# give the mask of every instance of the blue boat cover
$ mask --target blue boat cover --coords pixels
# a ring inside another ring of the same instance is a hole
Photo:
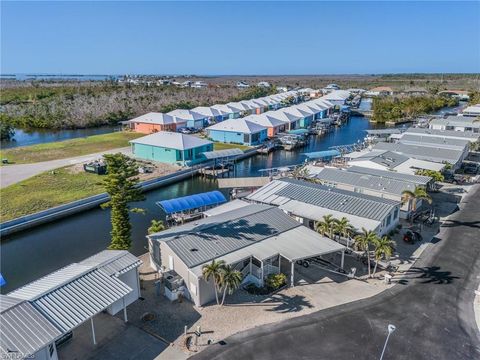
[[[341,155],[339,151],[337,150],[325,150],[327,151],[322,151],[305,153],[304,154],[302,154],[311,159],[316,159],[332,157]]]
[[[0,287],[4,286],[6,283],[6,281],[0,272]]]
[[[182,197],[174,199],[161,201],[156,203],[164,210],[166,214],[170,214],[204,207],[205,206],[217,205],[223,203],[227,201],[224,195],[220,191],[216,190],[214,191],[208,192],[187,196]]]

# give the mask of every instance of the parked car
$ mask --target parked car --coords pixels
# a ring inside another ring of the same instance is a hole
[[[463,172],[466,174],[476,175],[478,171],[478,164],[474,163],[464,163],[462,167],[463,168]]]
[[[418,232],[410,229],[406,229],[403,235],[403,239],[405,242],[413,244],[414,242],[418,241],[422,241],[422,235]]]
[[[444,175],[444,182],[454,184],[460,185],[465,183],[466,182],[466,178],[463,176],[458,174],[454,174],[448,173]]]

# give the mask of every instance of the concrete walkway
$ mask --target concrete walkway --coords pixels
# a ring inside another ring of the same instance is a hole
[[[100,158],[103,154],[109,154],[121,152],[127,155],[132,155],[130,147],[125,147],[123,148],[119,148],[97,153],[74,157],[54,160],[36,163],[1,166],[0,169],[0,188],[3,188],[39,174],[43,172],[66,166],[82,163]]]

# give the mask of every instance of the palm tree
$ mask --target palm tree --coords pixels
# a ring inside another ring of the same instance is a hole
[[[162,220],[157,220],[153,219],[151,222],[151,224],[147,231],[149,235],[160,232],[164,230],[165,230],[165,226]]]
[[[329,238],[333,238],[334,231],[337,220],[333,218],[333,215],[329,214],[323,216],[323,220],[318,222],[316,225],[316,231],[325,236],[325,235],[329,237]]]
[[[349,220],[345,217],[340,218],[342,219],[336,221],[335,228],[335,232],[341,236],[342,236],[348,239],[355,233],[355,229],[351,224]]]
[[[219,304],[218,294],[220,290],[220,285],[223,271],[225,267],[225,263],[223,260],[217,261],[213,260],[210,264],[203,265],[202,269],[202,273],[205,280],[208,281],[211,279],[213,279],[217,304]]]
[[[387,261],[392,255],[394,250],[394,246],[395,244],[388,236],[384,236],[380,238],[376,237],[378,238],[373,243],[375,247],[374,252],[375,260],[375,264],[373,272],[374,277],[377,269],[378,260],[379,262],[384,257]]]
[[[223,289],[223,293],[221,305],[223,306],[225,299],[227,290],[229,294],[232,294],[234,290],[238,288],[242,281],[242,276],[241,271],[235,270],[232,266],[228,265],[223,268],[221,275],[220,285]]]
[[[374,232],[370,230],[368,230],[362,227],[362,231],[361,234],[357,235],[355,238],[355,243],[357,247],[365,252],[367,257],[368,273],[368,277],[371,277],[370,262],[370,244],[374,243],[378,238],[377,234]]]
[[[412,200],[412,206],[411,210],[416,212],[416,207],[418,200],[425,200],[430,204],[432,203],[432,199],[430,195],[427,193],[425,189],[417,186],[413,192],[409,190],[404,190],[402,193],[402,202],[405,203],[411,200]]]

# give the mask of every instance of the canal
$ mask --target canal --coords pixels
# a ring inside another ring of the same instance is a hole
[[[5,293],[70,263],[81,260],[106,248],[110,240],[110,222],[108,210],[94,209],[61,220],[12,235],[2,240],[0,257],[2,273],[7,281],[6,285],[1,288],[1,292]],[[304,161],[303,152],[325,150],[334,145],[351,144],[363,139],[366,134],[364,130],[374,127],[366,118],[358,117],[352,117],[347,124],[323,136],[312,136],[308,146],[293,152],[277,151],[268,155],[259,155],[243,160],[237,164],[237,176],[261,176],[260,169],[297,164]],[[216,189],[216,182],[196,177],[185,181],[152,191],[146,194],[146,199],[134,205],[146,210],[145,214],[131,213],[132,227],[132,253],[138,255],[147,252],[146,231],[152,219],[162,219],[163,215],[155,202],[164,199],[168,199]],[[458,108],[449,108],[441,111],[454,111]]]

